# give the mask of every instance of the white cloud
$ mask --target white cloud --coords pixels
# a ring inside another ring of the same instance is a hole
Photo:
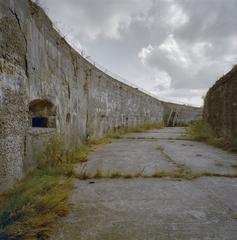
[[[167,38],[162,44],[158,46],[158,49],[171,61],[177,62],[176,63],[183,67],[187,67],[189,62],[189,60],[187,54],[185,54],[185,52],[180,49],[180,47],[176,41],[172,34],[167,37]]]
[[[65,1],[51,0],[42,0],[43,4],[49,9],[49,13],[52,17],[54,21],[61,21],[60,19],[69,26],[71,26],[72,31],[77,33],[82,37],[88,38],[88,40],[95,40],[100,37],[115,39],[119,39],[121,36],[121,31],[126,30],[129,26],[133,18],[139,17],[148,11],[151,7],[152,1],[150,0],[145,4],[142,0],[128,0],[124,1],[110,0],[102,0],[98,1],[90,0],[78,0],[80,1],[72,0]],[[57,14],[55,14],[55,5],[57,10],[62,13],[61,17]]]
[[[86,49],[89,55],[98,60],[100,64],[129,79],[128,80],[162,96],[176,100],[181,100],[195,103],[202,102],[201,98],[203,94],[215,81],[232,67],[237,61],[237,19],[236,15],[237,5],[237,0],[228,0],[228,4],[223,0],[127,0],[40,0],[48,9],[48,13],[53,21],[61,22],[65,27],[61,30],[78,49]]]
[[[178,4],[174,4],[174,3],[170,5],[168,12],[165,16],[165,20],[169,26],[173,29],[175,29],[181,27],[189,21],[189,17],[188,16]]]
[[[181,89],[185,87],[198,89],[203,88],[208,88],[213,80],[213,76],[218,76],[218,73],[222,74],[229,68],[226,66],[226,62],[230,61],[237,57],[237,53],[231,53],[227,54],[220,59],[212,58],[210,53],[214,50],[212,43],[208,42],[197,42],[194,44],[184,44],[180,41],[178,42],[173,35],[169,35],[164,41],[164,42],[157,46],[148,45],[148,47],[143,48],[139,51],[138,56],[140,59],[142,64],[148,68],[153,70],[165,72],[170,78],[170,87],[172,88]]]
[[[141,60],[144,65],[146,62],[146,60],[153,51],[154,49],[149,43],[148,47],[146,47],[142,48],[140,52],[139,51],[138,56]]]

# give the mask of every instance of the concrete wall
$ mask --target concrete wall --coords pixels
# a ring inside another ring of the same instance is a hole
[[[209,123],[218,136],[226,136],[231,137],[237,140],[237,65],[235,65],[232,70],[217,81],[212,88],[210,88],[207,94],[205,99],[204,110],[204,116],[205,120]]]
[[[135,89],[112,78],[92,65],[67,44],[63,38],[55,31],[50,21],[43,11],[29,0],[0,0],[0,190],[11,186],[29,171],[37,166],[41,161],[40,155],[44,148],[44,144],[53,135],[59,133],[64,135],[66,143],[70,147],[79,145],[88,138],[101,137],[106,132],[122,126],[129,126],[152,122],[162,122],[164,114],[165,104]],[[48,126],[53,128],[32,128],[32,119],[38,116],[45,117],[48,121]],[[197,110],[193,108],[194,113]]]
[[[141,125],[145,123],[160,122],[163,120],[163,110],[164,108],[161,102],[135,89],[105,75],[99,69],[94,69],[90,78],[89,84],[88,111],[88,124],[87,128],[89,136],[95,137],[102,136],[106,132],[115,130],[116,128],[130,126]]]
[[[196,120],[198,120],[202,118],[202,114],[203,114],[202,108],[188,106],[186,105],[180,105],[172,103],[167,102],[163,102],[164,110],[163,116],[164,122],[167,126],[185,126]]]

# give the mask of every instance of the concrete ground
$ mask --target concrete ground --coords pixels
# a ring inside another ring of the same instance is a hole
[[[185,133],[185,128],[167,128],[160,130],[153,130],[142,133],[134,133],[125,135],[122,139],[113,140],[111,144],[98,147],[91,155],[88,162],[77,166],[78,173],[85,172],[93,174],[99,171],[107,177],[112,173],[131,174],[141,173],[148,176],[158,172],[173,172],[180,168],[196,173],[206,172],[216,174],[225,174],[227,177],[203,177],[191,180],[168,178],[159,178],[103,179],[77,180],[72,198],[73,210],[59,225],[52,239],[87,240],[196,240],[207,240],[211,239],[222,240],[237,240],[237,178],[228,177],[237,173],[237,169],[233,167],[237,162],[237,156],[205,144],[181,139]]]

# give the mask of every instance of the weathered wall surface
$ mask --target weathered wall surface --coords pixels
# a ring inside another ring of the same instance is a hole
[[[163,120],[163,110],[164,108],[161,102],[141,92],[105,75],[101,71],[96,69],[92,73],[91,80],[88,84],[89,89],[88,106],[88,134],[92,136],[92,137],[101,136],[106,132],[115,130],[116,128],[130,126],[141,125],[145,123],[160,122]]]
[[[0,160],[2,173],[0,175],[2,186],[9,186],[37,165],[37,161],[38,153],[42,147],[40,143],[48,139],[55,132],[65,133],[66,142],[70,145],[78,145],[86,135],[87,99],[83,86],[85,81],[85,74],[84,70],[87,63],[71,49],[52,27],[50,22],[43,11],[30,2],[23,0],[12,1],[8,0],[0,0],[0,45],[1,49],[0,54],[1,71],[0,78],[0,92],[1,132],[0,136],[1,144]],[[55,122],[57,127],[51,131],[48,129],[35,129],[31,128],[30,110],[29,107],[31,102],[40,100],[47,101],[53,104],[56,108]]]
[[[204,118],[210,125],[218,136],[229,136],[233,138],[237,139],[237,65],[235,65],[232,70],[217,81],[212,88],[210,88],[207,94],[205,99],[204,110]]]
[[[30,170],[36,167],[41,162],[40,155],[45,143],[53,135],[57,133],[64,134],[67,145],[71,147],[79,145],[88,138],[101,137],[104,133],[123,126],[129,126],[152,122],[159,122],[163,120],[165,104],[135,89],[112,78],[98,69],[87,61],[68,45],[65,41],[54,29],[51,22],[42,10],[30,1],[26,0],[0,0],[0,190],[11,186],[16,180],[21,178]],[[193,112],[197,110],[192,107]]]

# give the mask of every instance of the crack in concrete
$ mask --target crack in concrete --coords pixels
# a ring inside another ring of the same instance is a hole
[[[25,52],[26,50],[24,58],[25,64],[25,72],[27,77],[29,77],[28,62],[27,58],[28,46],[28,42],[24,32],[21,26],[20,19],[16,12],[10,8],[9,9],[9,10],[11,13],[15,18],[19,27],[19,29],[24,39],[25,43]]]

